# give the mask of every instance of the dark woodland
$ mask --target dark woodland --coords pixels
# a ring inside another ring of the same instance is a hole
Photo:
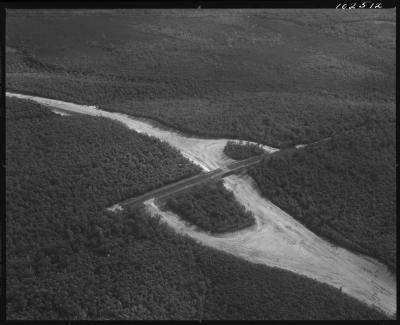
[[[148,149],[154,155],[166,157],[166,163],[147,155],[140,161],[158,173],[157,182],[168,182],[181,177],[183,173],[170,166],[181,159],[170,147],[122,127],[114,122],[98,118],[79,116],[61,117],[38,105],[22,101],[7,99],[7,188],[6,199],[7,221],[7,319],[383,319],[384,316],[336,289],[290,272],[249,263],[234,257],[202,246],[187,238],[179,236],[155,218],[151,218],[141,209],[119,213],[108,212],[105,208],[114,200],[121,199],[130,193],[154,186],[154,181],[148,176],[145,183],[127,183],[126,172],[132,180],[144,172],[138,159],[134,169],[128,162],[125,171],[120,162],[135,152]],[[198,171],[194,166],[184,171],[189,174]],[[101,151],[95,148],[101,143]]]

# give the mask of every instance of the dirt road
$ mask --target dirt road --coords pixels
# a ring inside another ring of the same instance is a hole
[[[140,133],[144,133],[158,138],[168,143],[179,150],[187,158],[207,171],[211,171],[234,161],[223,154],[223,149],[227,141],[233,139],[204,139],[187,136],[176,132],[172,132],[158,126],[153,120],[134,118],[125,114],[105,111],[98,109],[94,106],[80,105],[57,100],[50,99],[34,96],[25,95],[6,92],[7,97],[13,97],[32,100],[46,106],[48,106],[53,110],[68,112],[79,113],[94,116],[100,116],[109,118],[121,122],[129,128],[134,130]],[[264,151],[273,152],[278,149],[263,145]]]
[[[204,244],[241,257],[252,262],[259,263],[286,269],[342,289],[346,293],[368,304],[375,306],[389,314],[393,314],[396,309],[396,279],[384,265],[370,258],[352,253],[342,248],[332,245],[314,234],[286,213],[260,195],[254,182],[250,177],[245,175],[241,176],[231,175],[225,179],[225,184],[228,189],[232,190],[237,200],[256,215],[257,226],[236,232],[217,236],[212,236],[188,225],[172,212],[161,211],[152,199],[144,204],[151,213],[161,215],[162,219],[178,232],[187,235]]]
[[[253,180],[248,176],[232,176],[224,178],[225,186],[233,192],[236,199],[255,214],[257,221],[257,225],[237,232],[216,236],[212,236],[184,223],[178,216],[172,213],[161,211],[152,200],[146,202],[147,209],[153,214],[160,214],[162,219],[178,232],[186,234],[204,244],[230,253],[253,262],[283,268],[309,277],[336,287],[341,287],[344,292],[368,304],[376,307],[391,315],[396,312],[396,276],[390,273],[386,266],[368,257],[355,254],[344,249],[333,245],[320,238],[303,226],[293,218],[261,196]],[[223,147],[228,139],[203,139],[188,137],[176,132],[165,130],[148,121],[135,119],[124,114],[102,111],[93,106],[79,105],[37,97],[6,93],[11,96],[33,100],[39,103],[61,110],[91,115],[98,115],[120,121],[130,128],[156,137],[169,143],[180,150],[183,154],[208,171],[225,166],[233,161],[223,154]],[[266,150],[273,151],[277,149],[265,147]]]

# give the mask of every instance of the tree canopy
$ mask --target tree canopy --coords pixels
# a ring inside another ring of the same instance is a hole
[[[253,156],[262,154],[265,152],[261,146],[259,145],[248,142],[244,142],[228,141],[225,146],[224,149],[224,153],[229,157],[238,160],[245,159]]]
[[[396,267],[396,149],[395,123],[376,126],[369,126],[349,132],[317,145],[308,147],[279,157],[273,157],[251,168],[250,173],[256,181],[265,197],[302,222],[312,230],[338,244],[379,259],[392,268]]]
[[[250,211],[246,211],[244,207],[237,202],[233,194],[226,189],[221,181],[216,182],[209,182],[205,184],[201,184],[193,187],[186,191],[171,196],[166,199],[166,207],[174,212],[187,221],[198,226],[202,229],[214,233],[219,233],[237,230],[248,227],[254,224],[254,216]]]
[[[130,320],[151,319],[369,319],[384,319],[384,315],[331,287],[287,271],[256,265],[200,245],[192,240],[178,235],[156,218],[149,217],[141,208],[115,213],[105,210],[107,206],[127,196],[198,171],[196,167],[190,165],[184,170],[176,169],[176,162],[185,159],[165,144],[127,129],[115,122],[94,117],[76,116],[61,117],[33,103],[7,98],[7,168],[6,172],[7,278],[7,319],[59,320],[64,319],[100,320],[111,319]]]

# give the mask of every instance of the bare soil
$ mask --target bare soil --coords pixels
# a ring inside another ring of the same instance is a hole
[[[198,230],[195,226],[187,224],[174,213],[161,210],[152,199],[144,203],[150,213],[160,215],[163,221],[179,233],[188,235],[201,243],[232,254],[250,261],[289,270],[342,289],[346,293],[391,315],[396,312],[396,278],[385,265],[369,257],[356,254],[330,243],[316,235],[279,208],[261,196],[253,179],[246,175],[232,175],[224,179],[225,186],[233,192],[238,201],[255,214],[257,223],[252,227],[239,231],[221,235],[211,235]],[[109,118],[119,121],[131,129],[156,137],[179,149],[183,155],[207,171],[223,167],[232,160],[223,153],[223,149],[228,139],[202,139],[188,136],[162,128],[151,122],[118,113],[114,113],[100,110],[93,106],[80,105],[32,96],[7,93],[7,96],[33,100],[38,103],[65,111]],[[264,145],[264,150],[273,151],[278,150]]]

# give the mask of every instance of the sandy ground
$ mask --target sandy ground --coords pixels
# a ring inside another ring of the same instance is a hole
[[[332,245],[314,234],[293,218],[261,196],[254,181],[248,176],[244,175],[240,176],[232,175],[224,179],[225,187],[232,191],[238,201],[255,214],[257,222],[255,226],[237,232],[216,236],[212,236],[184,222],[176,215],[170,212],[161,211],[151,199],[145,203],[148,210],[153,214],[159,214],[165,222],[178,232],[185,234],[204,244],[227,252],[250,261],[289,270],[342,289],[346,293],[368,304],[376,307],[391,315],[396,312],[396,276],[390,273],[386,266],[368,257],[352,253],[342,248]],[[228,139],[202,139],[191,137],[186,137],[182,134],[162,129],[147,121],[135,119],[124,114],[114,113],[99,110],[94,106],[79,105],[37,97],[6,93],[11,96],[33,100],[42,104],[66,111],[107,117],[121,122],[134,130],[154,136],[169,143],[180,150],[184,155],[201,166],[206,170],[210,170],[221,167],[232,161],[223,154],[223,147]],[[278,150],[266,146],[265,150],[271,151]]]
[[[54,108],[58,109],[57,112],[69,112],[80,113],[93,116],[101,116],[122,122],[129,128],[134,130],[140,133],[144,133],[158,138],[167,142],[180,151],[182,155],[203,168],[203,170],[208,171],[224,166],[229,163],[234,161],[223,154],[223,149],[227,141],[233,139],[204,139],[187,136],[180,133],[174,132],[158,127],[156,123],[145,119],[135,119],[125,114],[105,111],[98,109],[94,106],[81,105],[50,99],[33,96],[17,94],[7,92],[6,96],[32,100],[43,105],[50,106],[54,112]],[[268,152],[276,151],[277,149],[263,145],[263,149]]]
[[[352,253],[342,248],[332,245],[314,234],[289,215],[261,196],[254,181],[247,175],[239,176],[233,175],[225,178],[225,186],[232,191],[239,202],[255,214],[257,222],[256,226],[233,233],[215,236],[199,231],[195,226],[189,226],[174,213],[160,210],[153,200],[145,202],[147,209],[153,214],[159,214],[166,223],[180,233],[186,234],[205,245],[222,250],[250,261],[289,270],[342,289],[342,291],[368,304],[377,307],[389,314],[393,314],[396,310],[396,279],[384,265],[370,258]]]
[[[69,116],[72,115],[62,110],[54,109],[52,109],[52,112],[59,115],[64,116]]]

